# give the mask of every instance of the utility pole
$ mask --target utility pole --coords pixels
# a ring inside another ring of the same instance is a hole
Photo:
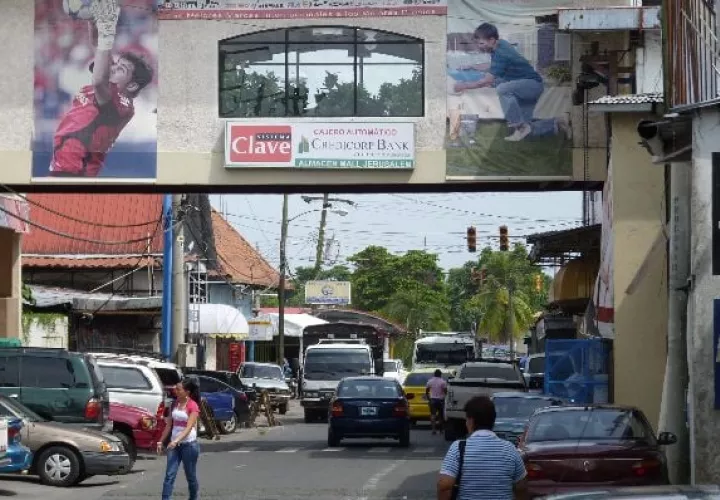
[[[163,281],[162,288],[163,292],[162,301],[162,332],[161,353],[168,359],[172,357],[173,335],[172,325],[173,309],[172,301],[173,295],[172,279],[173,265],[174,227],[173,214],[172,195],[166,194],[163,197],[163,227],[164,231],[163,246],[163,263],[162,267],[163,275]]]
[[[513,292],[513,284],[514,283],[510,282],[506,284],[508,291],[508,309],[507,307],[508,314],[506,322],[507,336],[509,340],[510,355],[511,359],[514,359],[514,315]]]
[[[187,299],[185,273],[184,230],[184,216],[182,212],[182,194],[172,194],[172,209],[175,221],[172,260],[172,300],[173,306],[172,329],[172,343],[170,355],[171,359],[177,361],[177,357],[179,345],[185,341],[185,335],[187,327]]]
[[[318,234],[318,240],[316,250],[316,254],[314,270],[314,277],[316,280],[322,267],[325,239],[325,233],[327,221],[327,211],[330,206],[329,199],[329,193],[325,193],[323,196],[320,223]]]
[[[691,166],[686,163],[674,163],[669,166],[670,172],[670,198],[668,298],[668,323],[667,356],[659,423],[659,429],[672,432],[677,436],[677,443],[664,449],[668,462],[668,471],[671,484],[690,484],[690,440],[686,416],[688,383],[689,379],[687,353],[687,324],[688,284],[690,276],[690,222]]]
[[[289,220],[288,219],[288,195],[284,193],[283,199],[280,246],[280,255],[278,297],[279,308],[278,309],[279,316],[278,323],[278,351],[277,360],[278,364],[282,366],[284,357],[284,337],[285,315],[285,304],[286,246]]]

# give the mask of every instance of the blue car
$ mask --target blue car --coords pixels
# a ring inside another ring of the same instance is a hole
[[[410,444],[410,422],[408,401],[405,397],[401,386],[395,380],[366,376],[364,377],[349,377],[341,380],[337,388],[335,397],[331,400],[329,417],[328,440],[328,447],[338,446],[341,440],[347,438],[393,438],[399,440],[400,446],[407,448]]]
[[[231,387],[213,378],[205,376],[191,375],[199,381],[199,387],[201,396],[212,410],[214,418],[218,425],[219,431],[226,434],[236,431],[238,420],[236,410],[236,391]]]
[[[32,452],[26,447],[21,444],[21,431],[24,425],[22,420],[18,418],[14,418],[8,420],[7,437],[8,444],[5,458],[0,458],[0,473],[11,473],[23,471],[30,468],[32,461]]]
[[[520,437],[524,432],[529,419],[536,410],[551,406],[558,406],[563,404],[563,400],[557,397],[534,393],[510,392],[496,392],[492,397],[496,411],[496,420],[493,430],[497,436],[517,444]]]

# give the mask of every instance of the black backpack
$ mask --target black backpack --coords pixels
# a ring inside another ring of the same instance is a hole
[[[458,445],[459,451],[458,472],[453,489],[451,499],[453,500],[457,500],[459,493],[462,475],[462,471],[464,462],[464,458],[466,446],[466,440],[459,440]]]

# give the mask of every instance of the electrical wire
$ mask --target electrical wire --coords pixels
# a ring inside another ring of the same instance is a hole
[[[49,207],[29,198],[29,197],[13,190],[9,187],[3,184],[0,184],[0,188],[4,189],[8,192],[22,199],[28,203],[50,213],[71,221],[93,226],[109,228],[121,228],[144,227],[157,223],[156,219],[140,223],[128,224],[106,224],[79,219],[56,210]]]
[[[84,238],[71,235],[31,221],[12,212],[0,206],[0,212],[5,213],[5,214],[33,227],[57,236],[77,241],[109,246],[115,246],[126,245],[143,242],[147,242],[148,237],[144,237],[130,240],[120,241],[106,241]],[[162,216],[157,222],[162,221]]]

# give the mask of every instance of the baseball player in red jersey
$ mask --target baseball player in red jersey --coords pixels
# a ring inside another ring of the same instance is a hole
[[[131,53],[121,53],[115,59],[112,53],[120,10],[116,0],[94,0],[92,10],[97,41],[94,60],[90,68],[92,75],[92,84],[84,87],[72,99],[71,107],[60,119],[53,141],[53,155],[50,166],[50,176],[96,177],[102,169],[106,156],[124,128],[134,116],[133,99],[153,80],[153,71],[149,64],[139,56]]]

